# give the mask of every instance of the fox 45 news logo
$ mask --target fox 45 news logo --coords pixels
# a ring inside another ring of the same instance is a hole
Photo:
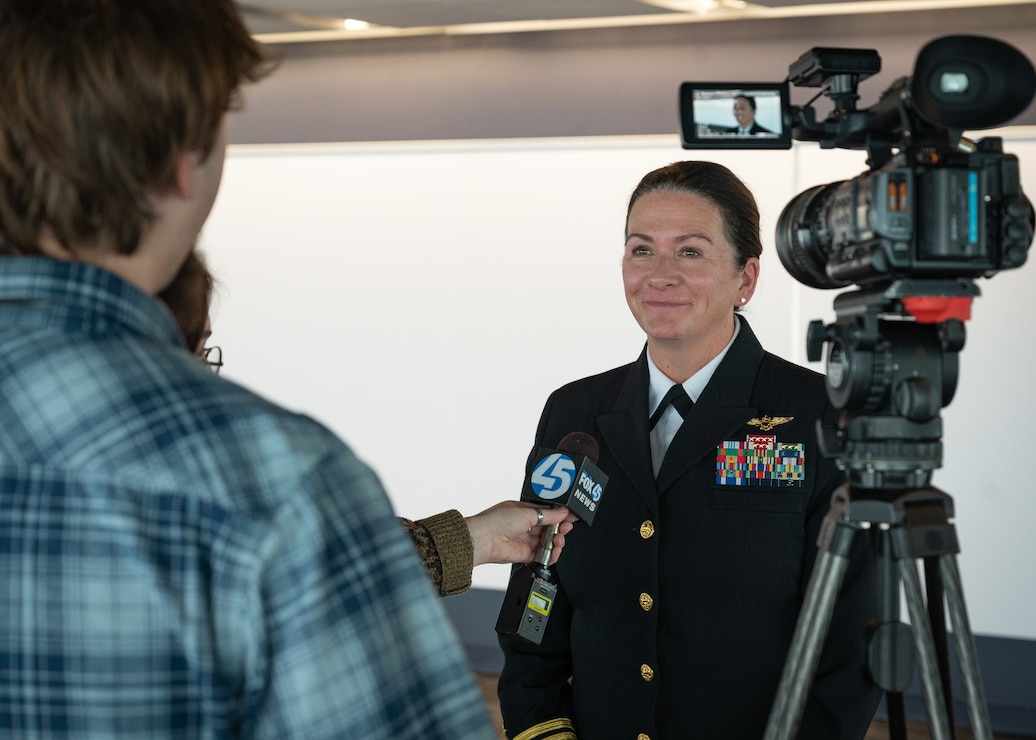
[[[590,460],[583,457],[578,469],[575,461],[565,453],[551,452],[542,457],[535,465],[529,479],[532,497],[522,497],[534,501],[547,501],[553,504],[566,506],[582,520],[591,524],[609,478]]]

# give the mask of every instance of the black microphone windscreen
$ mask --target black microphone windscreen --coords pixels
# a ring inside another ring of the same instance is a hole
[[[599,446],[594,437],[588,434],[580,432],[572,432],[565,435],[558,445],[557,450],[570,454],[579,455],[587,458],[596,464],[599,454]]]

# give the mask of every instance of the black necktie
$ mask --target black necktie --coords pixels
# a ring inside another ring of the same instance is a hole
[[[660,419],[671,403],[683,419],[687,414],[693,406],[693,402],[681,384],[674,384],[666,394],[652,415],[649,420],[649,430],[653,429]]]

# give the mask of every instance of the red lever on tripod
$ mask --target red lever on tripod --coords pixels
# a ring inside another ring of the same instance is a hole
[[[959,297],[915,296],[900,299],[907,313],[916,318],[919,323],[940,323],[949,319],[958,319],[966,322],[970,317],[972,297],[968,296]]]

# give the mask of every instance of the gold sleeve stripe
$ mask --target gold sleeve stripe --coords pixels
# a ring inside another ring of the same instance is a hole
[[[511,740],[578,740],[570,719],[566,718],[556,718],[541,723],[524,731]]]

